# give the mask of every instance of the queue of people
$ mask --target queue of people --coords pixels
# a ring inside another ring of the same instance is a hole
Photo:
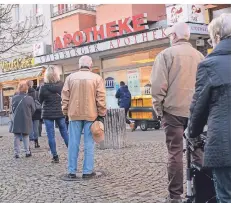
[[[214,19],[209,26],[210,41],[214,49],[206,58],[190,44],[190,27],[185,23],[177,23],[170,29],[169,36],[171,46],[158,54],[153,65],[151,77],[153,104],[157,115],[162,121],[166,136],[166,143],[168,151],[168,188],[169,194],[165,203],[181,203],[183,191],[183,135],[185,131],[192,144],[203,131],[204,126],[208,124],[207,138],[204,155],[200,152],[194,154],[195,162],[212,169],[215,185],[217,201],[223,203],[230,203],[231,191],[231,132],[230,128],[231,120],[231,25],[231,14],[223,14],[219,17]],[[29,135],[35,140],[35,144],[38,148],[38,122],[40,118],[37,114],[39,107],[35,102],[37,98],[41,104],[41,117],[44,121],[48,138],[48,142],[53,156],[53,162],[58,164],[59,158],[56,149],[54,122],[58,125],[61,135],[68,150],[68,176],[71,180],[76,178],[77,164],[81,134],[84,129],[84,153],[83,178],[90,178],[95,176],[94,169],[94,142],[90,126],[97,120],[103,121],[106,111],[106,97],[104,83],[102,77],[91,72],[92,60],[90,56],[82,56],[79,60],[79,70],[67,77],[64,86],[61,80],[56,67],[50,67],[45,71],[44,84],[40,89],[38,98],[34,93],[31,83],[21,82],[18,87],[18,94],[14,96],[12,102],[13,120],[12,133],[14,133],[14,142],[15,158],[19,158],[19,152],[20,136],[22,136],[27,158],[31,156],[29,144]],[[119,106],[125,109],[126,114],[130,106],[131,94],[123,81],[116,95],[119,100]],[[69,122],[68,133],[65,119],[68,115]],[[128,118],[126,123],[130,124]],[[31,132],[32,127],[36,129]]]

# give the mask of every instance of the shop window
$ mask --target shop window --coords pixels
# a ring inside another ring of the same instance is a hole
[[[136,64],[143,64],[151,62],[154,62],[154,60],[158,53],[159,53],[167,47],[160,47],[158,48],[152,49],[150,50],[137,52],[130,54],[122,55],[115,57],[111,59],[107,59],[103,60],[103,69],[106,69],[114,67],[128,66]]]

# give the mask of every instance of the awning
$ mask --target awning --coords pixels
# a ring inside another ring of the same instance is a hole
[[[30,78],[36,78],[42,76],[44,69],[44,67],[38,67],[40,68],[36,68],[21,70],[19,71],[6,73],[0,74],[0,83],[2,83],[8,81],[20,80]]]

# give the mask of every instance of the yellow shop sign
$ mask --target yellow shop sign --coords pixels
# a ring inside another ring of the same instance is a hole
[[[18,70],[28,68],[30,68],[34,66],[34,58],[30,57],[25,57],[27,58],[18,58],[13,60],[9,62],[10,61],[1,61],[0,64],[1,67],[3,72],[15,71]]]

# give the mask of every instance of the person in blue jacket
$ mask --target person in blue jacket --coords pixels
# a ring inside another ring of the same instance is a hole
[[[131,106],[131,94],[129,90],[127,85],[122,81],[120,83],[120,87],[117,91],[115,96],[118,100],[118,104],[120,108],[124,108],[125,110],[126,123],[129,124],[132,130],[133,132],[134,130],[134,123],[133,123],[127,118],[127,114],[129,110],[129,109]]]

